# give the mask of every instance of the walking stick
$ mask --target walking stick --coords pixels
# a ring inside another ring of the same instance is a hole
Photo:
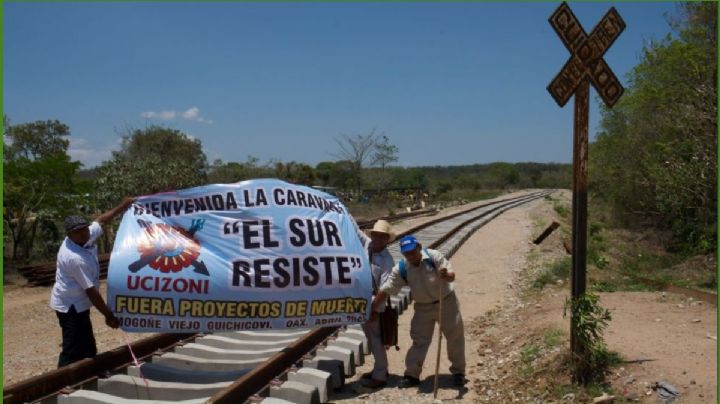
[[[443,282],[442,278],[439,283],[439,302],[438,325],[438,344],[435,369],[434,384],[433,398],[437,399],[438,379],[439,370],[442,336],[442,315],[443,293],[442,295],[443,287]]]

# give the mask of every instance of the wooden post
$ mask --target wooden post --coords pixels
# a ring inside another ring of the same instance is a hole
[[[549,18],[549,22],[572,55],[549,85],[547,89],[561,108],[574,94],[575,98],[573,145],[572,268],[571,291],[573,301],[584,295],[586,288],[587,234],[587,212],[588,134],[589,88],[591,82],[608,107],[612,107],[623,93],[623,87],[603,58],[604,54],[625,28],[624,22],[614,7],[607,12],[588,36],[567,3],[563,2]],[[577,335],[577,320],[573,314],[571,321],[571,348],[574,359],[584,358],[585,349]],[[585,380],[585,375],[575,374],[576,380]]]
[[[572,252],[571,295],[574,300],[583,295],[586,289],[587,218],[587,198],[588,122],[589,83],[587,79],[580,84],[575,93],[574,139],[573,156],[573,170],[572,229]],[[583,356],[583,348],[577,340],[575,332],[571,332],[571,347],[574,357],[578,358]],[[574,315],[571,319],[571,330],[577,330]]]

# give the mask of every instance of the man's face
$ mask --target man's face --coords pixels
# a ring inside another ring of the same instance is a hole
[[[417,244],[414,250],[404,253],[403,254],[403,255],[408,262],[415,266],[419,265],[422,259],[421,248],[420,244]]]
[[[68,233],[68,237],[75,243],[81,246],[85,246],[85,244],[89,241],[90,237],[89,227],[86,226],[82,228],[71,231]]]
[[[389,235],[385,233],[375,232],[370,232],[370,236],[372,243],[371,245],[374,252],[378,253],[385,249],[389,241]]]

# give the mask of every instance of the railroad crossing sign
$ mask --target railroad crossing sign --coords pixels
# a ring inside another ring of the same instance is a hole
[[[579,86],[584,78],[588,77],[606,104],[611,108],[622,94],[624,89],[617,78],[602,57],[626,26],[619,14],[614,7],[609,10],[588,36],[567,3],[562,3],[549,19],[551,25],[571,53],[571,57],[548,86],[548,90],[559,105],[563,107]]]
[[[589,86],[591,82],[608,107],[612,107],[623,93],[623,87],[602,57],[625,28],[624,22],[614,7],[605,14],[588,36],[567,3],[563,2],[549,18],[549,22],[571,53],[570,58],[548,86],[548,91],[561,107],[565,105],[571,96],[575,95],[573,149],[573,203],[572,248],[572,272],[571,283],[573,300],[585,294],[586,284],[587,224],[587,173]],[[573,314],[571,321],[571,349],[575,358],[582,358],[586,351],[576,334],[577,320]],[[575,374],[577,380],[584,381],[587,377],[579,371]]]

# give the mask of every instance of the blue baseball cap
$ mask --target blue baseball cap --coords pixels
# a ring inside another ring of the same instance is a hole
[[[399,244],[400,244],[400,249],[402,253],[404,253],[412,251],[416,248],[419,243],[415,237],[411,235],[407,235],[403,237],[402,237]]]

